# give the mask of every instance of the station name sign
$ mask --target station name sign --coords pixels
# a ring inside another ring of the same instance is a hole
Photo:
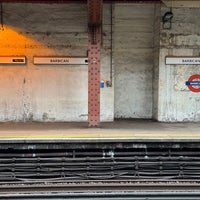
[[[166,64],[169,65],[177,65],[181,64],[186,65],[200,65],[200,57],[173,57],[167,56],[166,59]]]
[[[43,65],[87,65],[88,63],[88,58],[86,57],[58,57],[54,56],[52,57],[34,57],[34,64]]]
[[[17,65],[21,64],[25,64],[26,62],[26,57],[24,56],[0,56],[0,64],[19,64]]]

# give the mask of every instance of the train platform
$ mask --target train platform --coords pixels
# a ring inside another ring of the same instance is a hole
[[[71,142],[78,141],[85,142],[126,141],[130,142],[131,141],[136,142],[147,141],[151,142],[156,141],[167,141],[165,142],[173,141],[180,142],[178,141],[196,142],[200,141],[200,123],[164,123],[148,120],[120,120],[122,121],[107,122],[103,122],[99,128],[89,128],[86,122],[75,123],[71,122],[64,123],[52,123],[48,122],[44,123],[36,122],[26,122],[14,123],[10,122],[0,123],[0,143],[11,143],[13,142],[18,143],[32,141],[39,143],[46,142],[44,143],[61,142]]]

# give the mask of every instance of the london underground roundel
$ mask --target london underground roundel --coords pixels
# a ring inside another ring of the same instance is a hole
[[[192,75],[188,80],[187,82],[186,80],[186,84],[191,91],[194,92],[200,92],[200,74],[194,74],[196,75]]]

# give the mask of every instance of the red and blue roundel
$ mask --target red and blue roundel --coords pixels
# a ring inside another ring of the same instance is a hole
[[[200,92],[200,78],[200,74],[194,74],[196,75],[192,75],[188,80],[187,82],[186,80],[186,84],[191,91],[194,92]],[[199,79],[199,80],[195,80],[198,79]]]

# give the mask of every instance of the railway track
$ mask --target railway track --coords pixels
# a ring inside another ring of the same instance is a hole
[[[13,185],[9,185],[1,187],[0,191],[0,199],[3,200],[66,200],[127,200],[196,200],[200,199],[200,189],[199,184],[188,184],[184,183],[180,184],[136,184],[132,184],[128,183],[124,184],[115,184],[117,183],[109,184],[80,184],[74,185],[70,184],[62,185],[56,183],[52,185],[19,185],[13,188]]]
[[[200,193],[200,185],[199,183],[195,183],[191,181],[192,182],[177,182],[179,183],[171,182],[156,182],[152,183],[148,182],[142,182],[130,183],[132,182],[126,183],[127,182],[115,183],[104,182],[98,183],[93,182],[91,183],[59,183],[55,182],[50,184],[41,183],[37,183],[9,184],[1,184],[0,187],[0,194],[8,193],[12,192],[13,194],[16,193],[32,193],[30,194],[37,193],[55,193],[66,192],[64,193],[73,192],[83,192],[87,191],[94,192],[117,192],[122,191],[120,192],[131,191],[183,191],[181,192],[190,191],[199,191]]]
[[[158,145],[152,144],[130,144],[124,149],[122,144],[118,144],[105,146],[96,146],[91,148],[90,144],[84,144],[84,146],[73,146],[65,148],[49,148],[36,149],[28,147],[19,149],[9,148],[0,150],[0,200],[36,200],[112,200],[191,200],[196,200],[200,199],[200,143],[196,146],[193,145],[188,147],[188,144],[181,145],[173,144]]]

